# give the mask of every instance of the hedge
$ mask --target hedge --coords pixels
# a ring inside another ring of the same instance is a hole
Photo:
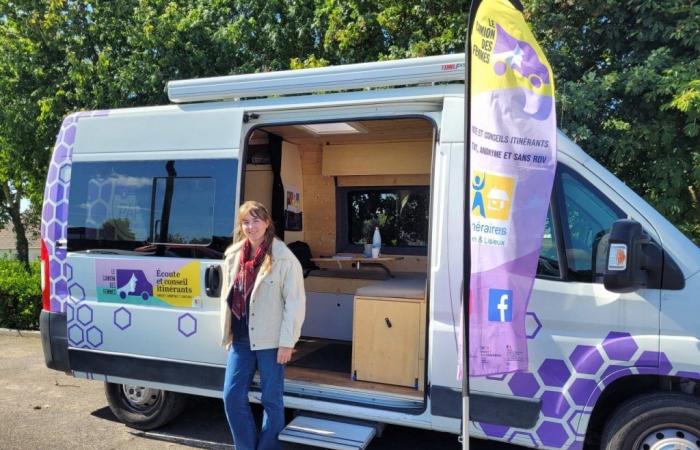
[[[30,272],[26,271],[23,265],[18,260],[0,259],[0,327],[18,329],[39,329],[39,316],[42,308],[40,278],[40,265],[38,261],[30,263]]]

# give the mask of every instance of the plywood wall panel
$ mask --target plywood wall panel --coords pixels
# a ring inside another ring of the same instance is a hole
[[[432,141],[411,141],[413,142],[364,144],[326,145],[323,148],[322,174],[332,176],[355,175],[386,175],[429,174],[431,165]]]
[[[337,177],[337,184],[339,187],[370,186],[428,186],[430,183],[430,175],[370,175],[348,176],[341,176]]]
[[[305,236],[306,241],[309,245],[314,256],[335,254],[336,231],[335,196],[335,182],[333,177],[321,175],[322,155],[322,146],[317,144],[306,144],[300,146],[303,178],[304,216],[303,216]]]

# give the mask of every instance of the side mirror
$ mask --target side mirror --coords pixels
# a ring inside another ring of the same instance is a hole
[[[606,289],[613,292],[622,293],[631,292],[639,288],[660,288],[661,272],[663,260],[663,255],[659,246],[651,240],[649,236],[644,233],[640,224],[633,220],[623,219],[615,222],[612,227],[610,235],[603,281]]]

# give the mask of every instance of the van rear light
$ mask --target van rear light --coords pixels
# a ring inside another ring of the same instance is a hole
[[[50,300],[50,290],[49,267],[49,257],[47,248],[44,239],[41,239],[40,257],[41,263],[41,270],[40,268],[41,276],[42,306],[45,311],[51,311]]]

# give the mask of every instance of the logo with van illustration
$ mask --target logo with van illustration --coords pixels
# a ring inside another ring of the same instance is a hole
[[[125,299],[129,296],[140,296],[144,301],[153,296],[153,286],[147,279],[143,271],[141,270],[131,270],[117,269],[116,273],[117,283],[117,294],[121,299]]]
[[[510,35],[498,24],[496,24],[497,34],[495,43],[493,56],[496,61],[493,66],[496,74],[503,77],[508,68],[517,72],[524,77],[528,79],[531,85],[535,88],[539,88],[544,84],[550,84],[549,72],[547,68],[540,60],[535,50],[529,43],[517,39]]]
[[[512,36],[496,23],[496,37],[492,57],[494,61],[493,70],[498,77],[505,76],[510,72],[508,84],[512,84],[508,93],[512,110],[511,111],[516,117],[521,114],[539,121],[549,118],[553,109],[553,88],[549,69],[540,59],[534,47],[525,41],[519,40]]]
[[[509,220],[515,184],[515,179],[513,178],[489,172],[479,172],[472,179],[472,201],[471,205],[472,215],[484,218],[505,221]]]

